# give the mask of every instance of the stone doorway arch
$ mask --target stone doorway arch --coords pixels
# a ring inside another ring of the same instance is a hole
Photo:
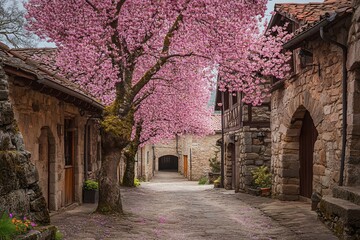
[[[39,175],[39,184],[42,189],[43,194],[48,206],[49,211],[56,210],[56,178],[55,176],[56,172],[55,143],[55,139],[49,127],[46,126],[41,128],[41,133],[39,137],[39,160],[35,162]]]
[[[292,116],[289,128],[287,129],[285,137],[282,142],[283,146],[280,157],[281,165],[280,177],[282,178],[281,194],[280,197],[284,200],[297,200],[301,197],[310,198],[313,190],[313,166],[314,146],[318,136],[318,133],[310,112],[301,104]]]
[[[159,158],[159,171],[178,171],[178,157],[173,155],[166,155]]]

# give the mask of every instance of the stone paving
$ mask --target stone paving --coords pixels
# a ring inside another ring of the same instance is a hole
[[[178,240],[191,239],[281,239],[287,240],[304,239],[321,239],[325,240],[337,239],[322,223],[318,221],[315,213],[310,211],[310,204],[301,202],[281,202],[276,200],[248,195],[222,189],[215,189],[210,185],[199,185],[195,182],[188,181],[176,173],[159,172],[152,182],[143,183],[139,188],[123,188],[123,205],[125,212],[124,216],[105,216],[94,213],[95,205],[85,204],[67,212],[58,214],[52,217],[52,223],[58,226],[65,239],[170,239]]]

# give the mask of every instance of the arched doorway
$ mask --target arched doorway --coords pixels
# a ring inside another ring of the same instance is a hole
[[[312,118],[311,119],[310,113],[306,110],[303,120],[299,138],[299,153],[300,167],[299,171],[300,187],[300,195],[305,197],[310,198],[313,190],[313,163],[314,147],[318,134]]]
[[[56,195],[55,164],[55,140],[53,135],[49,127],[41,127],[41,133],[39,137],[39,160],[35,164],[39,173],[39,184],[42,190],[43,194],[48,206],[49,210],[56,210],[55,201],[56,203]]]
[[[280,198],[284,200],[298,200],[300,196],[310,198],[313,190],[313,168],[314,162],[313,160],[315,143],[318,135],[314,122],[309,111],[301,104],[292,116],[289,128],[287,130],[286,135],[282,142],[283,148],[280,154],[281,163],[280,174],[281,180],[280,178],[282,192]]]
[[[167,155],[159,158],[159,171],[178,171],[178,157],[177,157],[173,155]]]

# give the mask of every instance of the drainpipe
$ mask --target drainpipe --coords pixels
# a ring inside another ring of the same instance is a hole
[[[190,156],[190,181],[192,181],[192,152],[190,147],[190,153],[189,151],[190,155],[189,158]]]
[[[344,45],[332,39],[328,38],[325,36],[323,27],[321,27],[320,30],[320,34],[321,38],[325,41],[327,41],[341,48],[343,53],[342,75],[342,101],[343,105],[342,112],[343,119],[342,126],[342,145],[341,158],[340,173],[339,186],[343,186],[343,178],[344,174],[345,158],[346,143],[347,131],[347,77],[347,70],[346,66],[347,56],[348,51],[347,46]]]
[[[223,188],[224,188],[224,92],[221,92],[221,100],[222,104],[221,109],[221,137],[222,141],[221,146],[221,178],[220,187]]]

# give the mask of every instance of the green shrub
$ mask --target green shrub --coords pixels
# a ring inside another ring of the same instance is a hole
[[[141,185],[140,180],[136,178],[135,177],[134,182],[135,187],[137,187]]]
[[[3,240],[9,240],[13,239],[16,234],[17,236],[16,225],[12,223],[12,220],[6,212],[0,212],[1,215],[0,220],[0,239]]]
[[[57,229],[55,236],[55,240],[62,240],[63,238],[63,237],[62,233],[58,230]]]
[[[17,235],[24,234],[26,233],[33,228],[33,227],[37,225],[29,219],[24,216],[22,217],[14,216],[12,213],[8,214],[7,212],[3,211],[4,212],[0,212],[0,239],[3,240],[8,240],[15,239]]]
[[[86,180],[84,183],[84,189],[89,190],[95,190],[99,189],[99,185],[97,181],[91,180]]]
[[[264,188],[272,187],[271,186],[271,182],[272,176],[270,172],[269,174],[268,168],[265,166],[261,166],[255,169],[256,170],[251,171],[253,176],[254,183],[255,183],[257,187]]]
[[[198,182],[199,185],[204,185],[208,182],[208,178],[205,176],[204,176],[200,178]]]

